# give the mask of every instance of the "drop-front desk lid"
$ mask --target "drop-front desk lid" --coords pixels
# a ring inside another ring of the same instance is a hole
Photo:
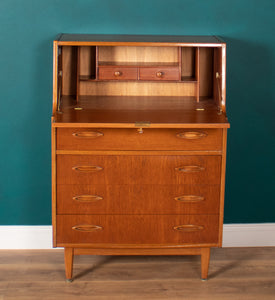
[[[60,127],[76,127],[80,126],[95,127],[114,127],[121,128],[142,126],[140,127],[163,128],[178,128],[182,127],[191,128],[201,127],[206,128],[229,128],[229,124],[225,113],[220,112],[212,99],[201,99],[199,103],[194,100],[194,97],[184,97],[172,96],[174,97],[144,96],[81,96],[77,104],[73,96],[62,96],[62,107],[61,111],[56,113],[53,118],[53,126]]]

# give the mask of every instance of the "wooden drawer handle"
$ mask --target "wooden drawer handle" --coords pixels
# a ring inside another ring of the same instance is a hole
[[[207,136],[207,133],[203,132],[195,131],[183,131],[185,132],[181,132],[176,135],[178,138],[187,139],[199,139],[203,138]]]
[[[100,200],[104,200],[102,199],[104,198],[96,195],[77,195],[79,196],[75,196],[74,195],[73,200],[81,202],[95,202]]]
[[[194,232],[204,230],[204,226],[202,225],[198,225],[189,224],[185,225],[181,225],[173,227],[173,229],[181,232]]]
[[[206,199],[202,196],[192,195],[185,195],[177,197],[173,198],[177,201],[184,202],[198,202],[203,201]]]
[[[73,226],[72,229],[77,231],[86,232],[93,232],[101,230],[103,230],[103,227],[98,225],[76,225],[78,226]]]
[[[194,166],[184,166],[175,168],[176,171],[187,173],[191,173],[203,171],[206,169],[204,167],[198,166],[192,165]]]
[[[160,78],[164,77],[165,73],[163,72],[158,71],[157,73],[156,71],[156,77]]]
[[[100,132],[92,131],[83,131],[81,132],[76,132],[72,134],[74,137],[83,138],[95,138],[99,137],[104,136],[104,134]]]
[[[122,75],[122,72],[120,71],[115,71],[114,74],[117,78],[118,77]]]
[[[75,171],[82,172],[95,172],[103,170],[103,168],[99,166],[75,166],[71,168]]]

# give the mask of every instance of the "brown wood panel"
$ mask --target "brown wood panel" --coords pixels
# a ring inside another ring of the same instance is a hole
[[[87,127],[97,127],[101,126],[108,127],[135,127],[135,122],[142,121],[151,121],[150,127],[191,128],[209,128],[230,127],[225,113],[219,114],[217,107],[212,99],[201,98],[198,104],[195,97],[140,96],[80,96],[78,104],[73,97],[68,97],[62,96],[62,113],[55,115],[53,126],[63,126],[72,127],[76,126]],[[79,107],[83,110],[75,110],[76,107]],[[114,84],[119,84],[123,82],[117,82]],[[156,82],[154,84],[160,84]]]
[[[223,232],[222,228],[224,216],[224,203],[225,185],[226,165],[226,161],[227,141],[227,129],[223,129],[223,152],[221,164],[221,174],[220,193],[220,222],[219,243],[220,248],[222,245],[223,236]]]
[[[148,243],[153,244],[174,244],[214,243],[218,241],[218,233],[219,219],[217,215],[201,215],[197,216],[191,215],[128,215],[57,215],[57,244],[62,243],[116,243],[135,244],[139,243],[144,244]]]
[[[71,46],[73,47],[69,47],[65,46],[67,47],[62,47],[62,94],[65,95],[76,95],[77,85],[77,60],[78,62],[77,53],[77,47]]]
[[[151,82],[143,81],[126,81],[96,81],[92,82],[86,81],[80,81],[80,95],[87,96],[180,96],[178,97],[187,96],[196,96],[196,82],[175,82],[169,81],[164,84],[160,84],[156,81],[149,81]]]
[[[122,156],[78,155],[61,155],[60,153],[57,157],[57,184],[220,184],[221,160],[221,156],[141,156]]]
[[[79,70],[80,76],[84,76],[87,78],[91,79],[95,79],[96,77],[96,62],[97,64],[96,57],[96,47],[87,47],[83,46],[85,47],[79,47],[79,57],[80,55],[79,62]]]
[[[181,72],[182,77],[188,77],[195,78],[195,71],[196,67],[195,62],[195,49],[197,48],[191,47],[182,47],[181,50],[181,55],[182,59],[181,64]]]
[[[101,80],[137,80],[138,78],[138,70],[136,67],[120,66],[99,66],[98,73],[98,79]]]
[[[57,213],[60,214],[150,214],[219,214],[219,185],[106,185],[83,185],[57,185]]]
[[[97,244],[96,247],[93,243],[93,248],[86,247],[86,245],[80,244],[80,248],[74,248],[74,255],[112,255],[112,256],[116,255],[122,256],[120,255],[135,256],[152,255],[156,256],[161,255],[161,256],[166,255],[200,255],[203,248],[195,247],[189,247],[185,245],[176,246],[174,247],[168,244],[166,245],[154,245],[142,244],[138,247],[132,244],[128,245],[124,244],[114,244],[109,246],[105,244]],[[207,244],[213,246],[215,244]],[[104,245],[104,247],[100,246]]]
[[[139,150],[202,150],[221,150],[222,146],[222,129],[151,129],[143,128],[143,133],[139,133],[138,129],[118,129],[100,128],[96,129],[82,128],[57,128],[57,149],[60,150]]]
[[[163,62],[166,63],[173,63],[178,62],[178,56],[177,47],[144,47],[140,46],[136,47],[132,46],[129,47],[125,46],[119,47],[121,46],[109,46],[105,47],[100,45],[99,50],[99,60],[100,64],[103,64],[116,61],[122,65],[129,63],[145,64],[148,63],[157,63],[159,64]]]
[[[179,69],[178,65],[177,67],[164,67],[160,66],[158,67],[145,67],[147,68],[141,67],[139,69],[139,79],[142,80],[152,80],[156,81],[169,80],[174,80],[176,81],[180,79]]]
[[[199,60],[199,77],[200,75],[199,82],[199,90],[200,96],[214,97],[213,96],[213,71],[214,49],[212,48],[201,47],[200,49]]]
[[[58,94],[60,89],[58,89],[59,85],[58,74],[60,61],[59,60],[58,49],[58,45],[56,41],[54,41],[53,46],[53,103],[52,112],[54,115],[57,110],[58,106]]]
[[[57,211],[56,198],[56,191],[57,193],[56,184],[56,128],[52,127],[51,132],[51,154],[52,154],[51,158],[52,174],[51,172],[52,180],[52,186],[51,190],[52,200],[52,217],[53,235],[53,246],[56,247],[56,215]]]

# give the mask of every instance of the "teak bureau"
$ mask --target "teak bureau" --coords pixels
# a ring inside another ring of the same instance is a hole
[[[222,243],[226,156],[226,138],[229,125],[226,115],[226,44],[215,36],[155,36],[101,35],[76,35],[62,34],[54,43],[53,92],[52,139],[52,189],[53,247],[64,247],[66,276],[68,280],[72,280],[73,256],[82,254],[111,255],[201,255],[201,279],[207,279],[211,247],[220,247]]]

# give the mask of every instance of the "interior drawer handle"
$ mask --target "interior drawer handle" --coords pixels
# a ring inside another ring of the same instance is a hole
[[[86,232],[93,232],[101,230],[103,230],[103,227],[98,225],[76,225],[78,226],[73,226],[72,229],[77,231]]]
[[[204,171],[205,169],[204,167],[193,165],[189,166],[184,166],[175,168],[176,171],[187,173],[191,173]]]
[[[118,77],[122,75],[122,72],[120,71],[115,71],[114,74],[117,78]]]
[[[161,78],[163,78],[165,74],[164,72],[159,71],[157,72],[156,73],[156,77]]]
[[[101,132],[93,131],[83,131],[81,132],[75,132],[72,134],[74,137],[83,138],[95,138],[100,137],[105,135]]]
[[[95,202],[100,200],[104,200],[102,199],[104,198],[96,195],[77,195],[79,196],[75,196],[74,195],[73,200],[81,202]]]
[[[207,133],[198,131],[185,131],[181,132],[176,135],[178,138],[187,139],[199,139],[203,138],[207,136]]]
[[[189,224],[185,225],[181,225],[173,227],[173,229],[181,232],[194,232],[204,230],[204,226],[202,225],[198,225]]]
[[[75,171],[82,172],[95,172],[103,170],[103,168],[99,166],[75,166],[71,168]]]
[[[192,195],[185,195],[177,197],[173,198],[177,201],[184,202],[198,202],[203,201],[206,199],[202,196]]]

